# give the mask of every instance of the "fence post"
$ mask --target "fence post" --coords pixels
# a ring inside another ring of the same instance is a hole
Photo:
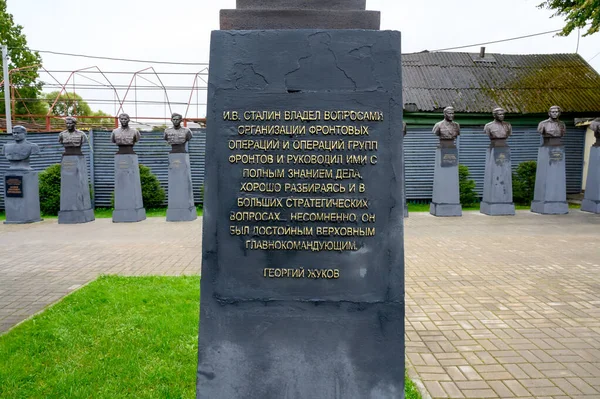
[[[92,128],[89,133],[89,138],[88,143],[90,151],[90,177],[92,189],[92,196],[91,201],[94,209],[96,205],[95,202],[96,189],[95,184],[95,162],[94,139],[94,134]]]

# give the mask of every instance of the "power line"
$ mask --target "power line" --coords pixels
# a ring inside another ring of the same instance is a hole
[[[599,52],[594,55],[594,56],[587,60],[588,63],[598,56],[599,54],[600,56],[600,52]]]
[[[94,56],[81,54],[67,53],[45,50],[28,49],[26,50],[43,53],[66,56],[78,57],[96,59],[108,60],[117,61],[134,62],[152,64],[180,65],[199,66],[205,66],[209,63],[198,63],[178,62],[156,61],[119,58],[99,56]]]
[[[563,30],[561,29],[557,30],[549,31],[516,37],[505,39],[493,41],[481,43],[467,45],[448,48],[433,50],[431,51],[434,52],[445,51],[459,49],[478,46],[498,43],[516,40],[543,35],[560,32]]]

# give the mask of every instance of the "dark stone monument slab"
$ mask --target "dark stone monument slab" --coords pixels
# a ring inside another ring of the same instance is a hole
[[[505,139],[493,141],[487,151],[486,156],[486,162],[484,180],[484,187],[483,198],[480,207],[480,212],[487,215],[496,216],[515,215],[515,207],[513,201],[512,179],[511,158],[510,148],[506,144]]]
[[[197,397],[201,399],[361,398],[397,399],[404,396],[404,307],[403,184],[401,121],[402,112],[399,32],[350,30],[221,31],[212,33],[209,83],[201,304]]]
[[[544,144],[539,148],[534,196],[531,206],[531,211],[535,213],[546,214],[567,214],[569,209],[566,199],[566,180],[565,149],[564,145],[552,145]]]
[[[366,0],[300,0],[296,1],[284,0],[237,0],[237,9],[229,10],[221,10],[220,17],[220,26],[222,30],[289,29],[359,29],[378,30],[380,26],[380,12],[365,10]]]
[[[403,146],[403,154],[402,152],[403,158],[402,164],[403,170],[403,179],[404,183],[403,187],[404,193],[403,191],[404,211],[404,218],[408,218],[409,216],[408,206],[407,202],[406,193],[406,181],[405,166],[406,166],[404,150],[404,143]],[[407,126],[405,122],[403,122],[403,137],[405,137],[407,132]]]
[[[112,216],[113,222],[117,223],[138,222],[146,219],[146,214],[143,203],[140,179],[138,156],[135,154],[115,154],[115,204]]]
[[[588,169],[588,176],[587,176],[585,193],[581,208],[582,211],[594,213],[600,213],[600,145],[590,148],[590,158]]]
[[[73,224],[89,222],[95,220],[94,210],[92,208],[86,162],[84,155],[66,155],[62,157],[61,166],[61,186],[60,209],[58,216],[58,224]]]
[[[39,154],[39,146],[26,140],[27,131],[25,127],[21,126],[14,126],[12,134],[15,141],[10,143],[5,144],[2,148],[2,152],[10,163],[9,168],[6,172],[4,178],[4,183],[5,209],[6,217],[5,224],[21,224],[32,223],[42,221],[40,214],[39,187],[38,173],[30,167],[30,155]]]
[[[197,220],[197,211],[194,203],[191,173],[190,159],[188,153],[171,153],[169,156],[169,168],[168,177],[169,181],[168,200],[168,206],[166,220],[170,222],[189,221]]]
[[[460,198],[458,172],[458,149],[455,147],[448,147],[441,145],[436,148],[436,153],[434,175],[433,195],[430,207],[430,213],[435,216],[442,217],[455,217],[462,216],[462,207],[460,203]]]

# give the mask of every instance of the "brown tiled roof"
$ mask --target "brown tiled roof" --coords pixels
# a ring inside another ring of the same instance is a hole
[[[558,105],[566,112],[580,113],[585,112],[600,113],[600,75],[578,54],[549,54],[527,55],[488,54],[482,59],[475,53],[442,52],[402,54],[404,104],[407,110],[426,111],[438,111],[449,105],[454,106],[456,112],[475,113],[488,113],[494,108],[500,106],[510,113],[545,113],[551,105]]]

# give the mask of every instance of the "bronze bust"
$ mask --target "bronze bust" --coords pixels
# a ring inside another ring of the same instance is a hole
[[[566,131],[566,127],[565,123],[559,120],[561,113],[561,108],[558,106],[552,106],[549,110],[548,114],[550,118],[540,122],[537,129],[544,139],[544,145],[561,145],[561,138],[565,136]]]
[[[2,148],[3,153],[10,163],[9,169],[31,170],[29,159],[31,155],[39,154],[40,152],[39,146],[26,140],[27,131],[25,127],[18,125],[13,127],[13,131],[12,134],[15,141],[14,143],[6,143]]]
[[[177,113],[173,113],[171,119],[173,126],[172,128],[167,128],[164,133],[164,138],[172,147],[171,153],[186,153],[185,146],[186,142],[190,140],[193,136],[192,132],[189,128],[180,126],[183,119],[182,115]]]
[[[119,115],[119,119],[121,127],[116,129],[112,131],[111,137],[111,141],[119,146],[119,150],[116,154],[136,154],[133,150],[133,146],[139,141],[141,137],[139,131],[136,129],[129,127],[130,118],[128,114],[122,113],[124,114]]]
[[[450,106],[444,109],[444,120],[437,123],[436,124],[433,129],[433,133],[440,137],[440,147],[454,147],[454,139],[460,135],[460,125],[454,121],[454,108]]]
[[[510,123],[504,121],[505,117],[505,110],[502,108],[494,108],[493,113],[494,121],[491,122],[485,125],[484,132],[487,134],[491,141],[493,146],[505,146],[506,139],[512,134],[512,127]]]
[[[63,144],[65,151],[62,155],[82,155],[81,148],[83,144],[87,139],[87,136],[81,131],[76,129],[77,120],[73,117],[67,117],[65,120],[67,130],[62,131],[59,135],[58,139],[59,143]]]

